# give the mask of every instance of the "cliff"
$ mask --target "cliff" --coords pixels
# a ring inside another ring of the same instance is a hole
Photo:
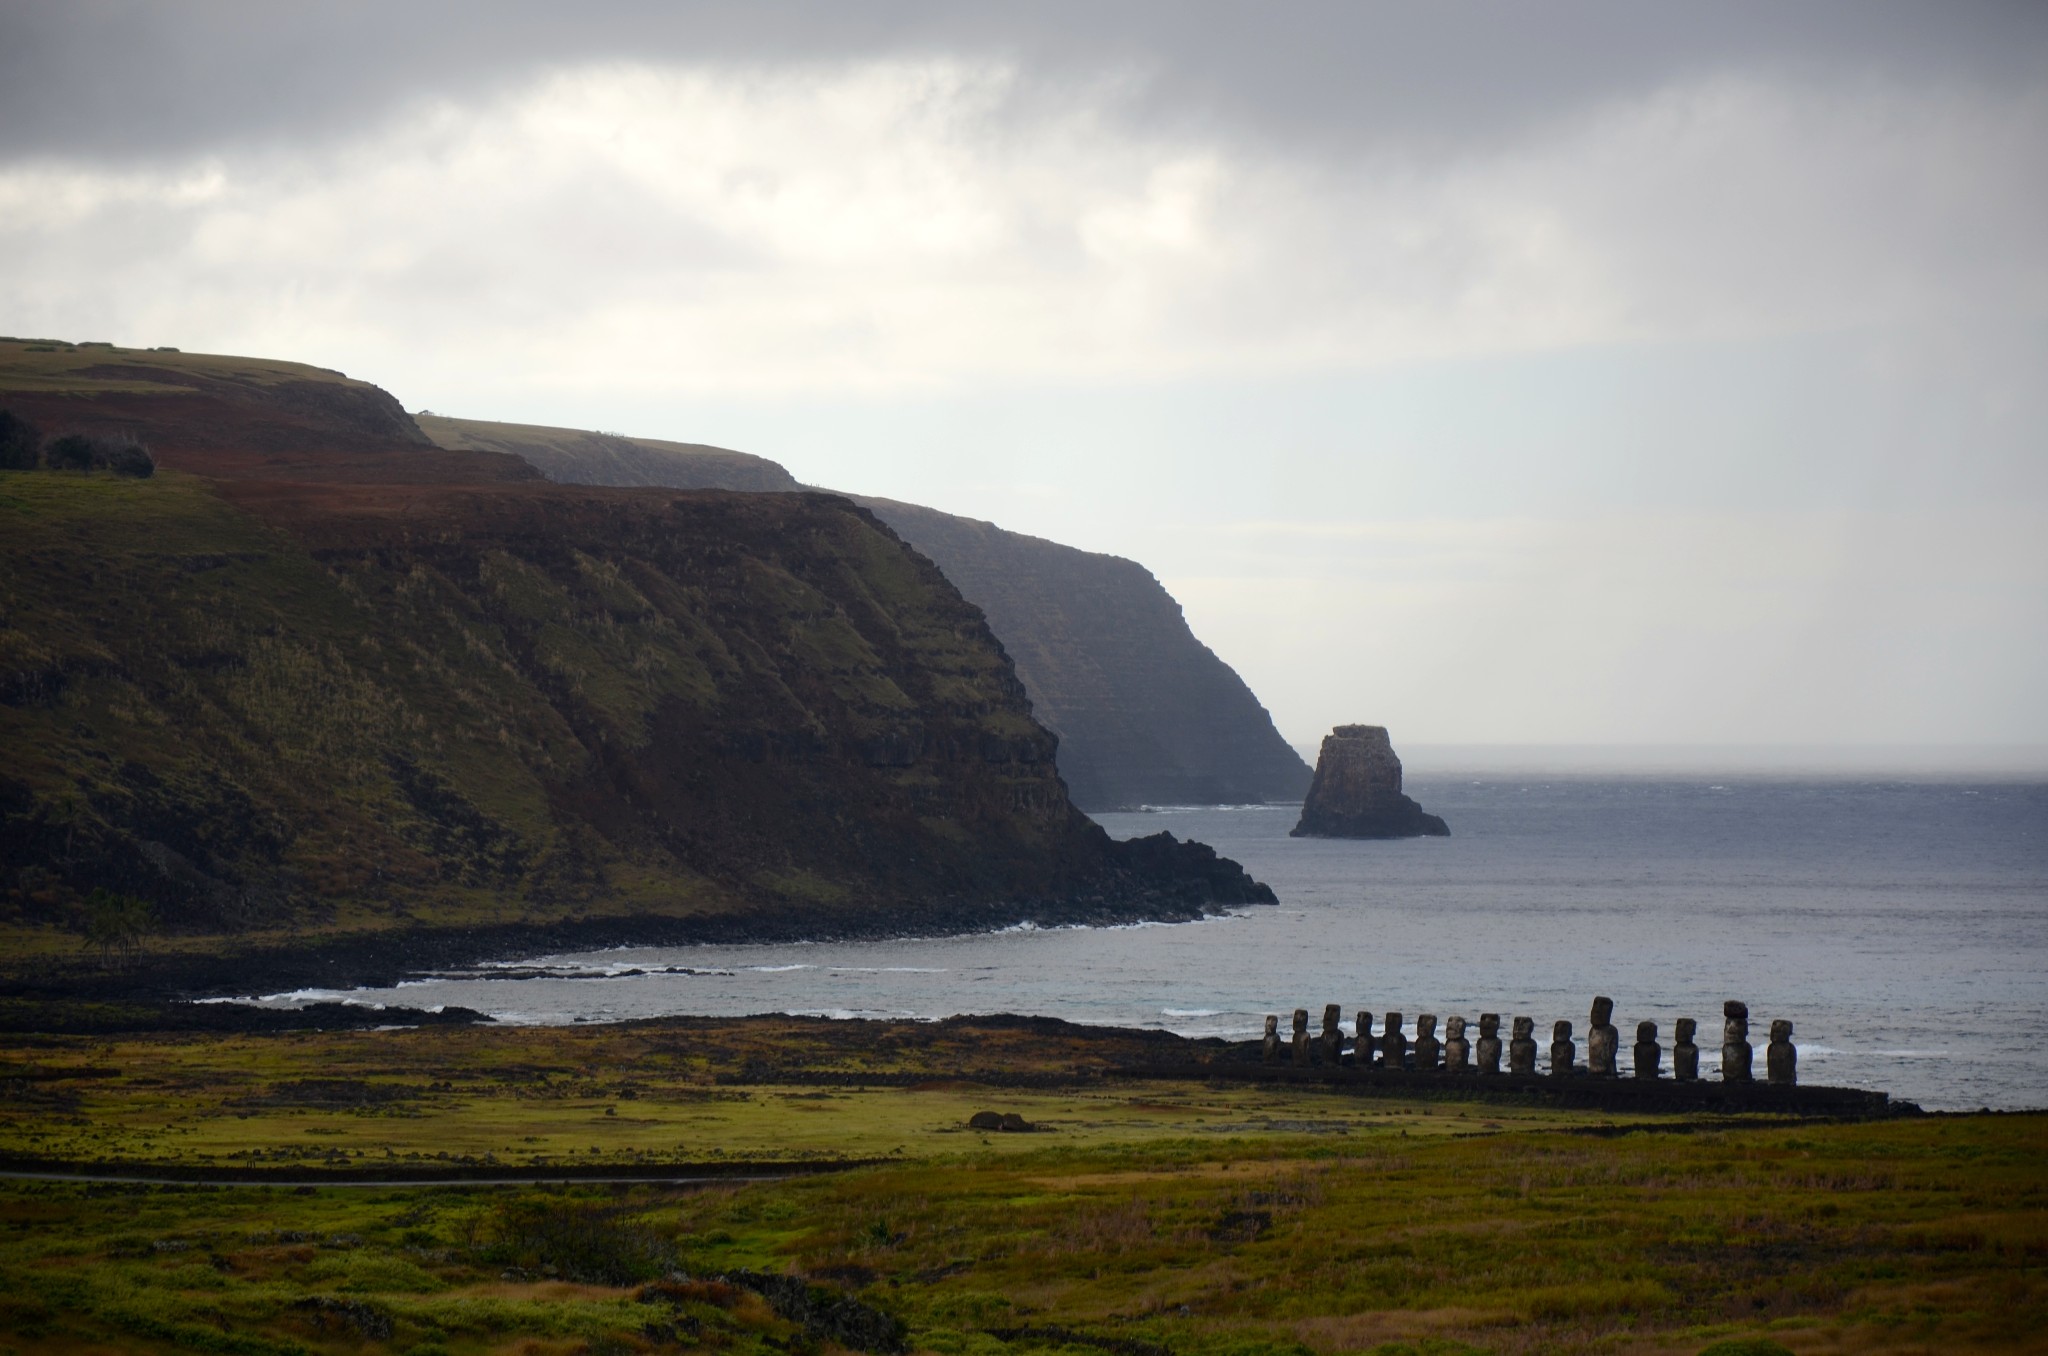
[[[1297,800],[1307,788],[1309,768],[1274,728],[1271,718],[1237,674],[1193,634],[1175,600],[1143,566],[918,506],[854,495],[915,548],[931,559],[968,600],[978,606],[1014,663],[1038,719],[1059,736],[1058,767],[1076,804],[1093,811],[1149,804],[1226,804]],[[745,456],[720,449],[565,430],[420,416],[424,430],[443,445],[517,453],[559,482],[796,489],[796,482],[776,463],[746,457],[775,474],[748,468],[744,474],[763,483],[745,485],[723,459]]]
[[[1403,769],[1384,726],[1349,725],[1337,727],[1323,740],[1315,773],[1294,837],[1392,838],[1449,835],[1445,820],[1427,813],[1402,791]]]
[[[1061,769],[1076,803],[1090,810],[1154,804],[1235,804],[1298,800],[1307,786],[1309,768],[1276,731],[1270,716],[1238,674],[1192,633],[1179,605],[1150,572],[1132,560],[1078,549],[915,505],[854,496],[935,563],[986,616],[1014,662],[1040,720],[1061,736]]]
[[[208,982],[312,952],[378,956],[377,964],[554,942],[896,934],[1016,923],[1183,918],[1272,895],[1208,849],[1165,838],[1115,844],[1070,803],[1014,671],[975,607],[874,516],[836,496],[556,487],[488,452],[443,451],[341,418],[315,448],[278,444],[276,466],[175,419],[153,426],[128,399],[98,400],[72,376],[62,406],[21,400],[0,369],[0,405],[138,433],[154,442],[165,469],[148,481],[39,471],[0,473],[0,945],[14,984],[83,973],[82,938],[115,970],[139,954],[155,972]],[[259,381],[239,405],[232,390],[136,394],[278,430],[294,418]]]
[[[570,429],[455,418],[422,412],[413,418],[425,435],[444,448],[508,454],[525,460],[552,481],[574,484],[793,492],[803,488],[780,464],[757,456],[716,447]]]

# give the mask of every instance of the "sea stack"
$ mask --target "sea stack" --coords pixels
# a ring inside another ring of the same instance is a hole
[[[1449,835],[1445,820],[1427,813],[1402,791],[1402,767],[1384,727],[1361,725],[1338,726],[1324,741],[1300,822],[1291,832],[1295,837],[1390,838]]]

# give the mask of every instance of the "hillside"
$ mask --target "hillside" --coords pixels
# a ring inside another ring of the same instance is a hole
[[[755,491],[795,491],[802,488],[783,466],[764,458],[706,445],[669,442],[607,433],[448,417],[422,412],[413,417],[425,435],[444,448],[509,454],[524,459],[552,481],[577,484]]]
[[[406,483],[540,480],[540,473],[518,456],[488,451],[442,450],[423,433],[395,398],[376,386],[328,369],[277,360],[0,337],[0,402],[47,430],[133,435],[147,442],[168,465],[215,477]]]
[[[890,500],[852,495],[940,568],[968,600],[979,606],[1016,667],[1038,719],[1059,736],[1058,767],[1076,804],[1091,811],[1151,804],[1223,804],[1299,800],[1307,789],[1311,770],[1275,730],[1270,717],[1238,675],[1190,631],[1178,603],[1142,565],[1117,557],[1087,552],[982,522]],[[778,464],[721,449],[533,426],[503,425],[422,415],[421,428],[446,448],[480,448],[523,456],[557,482],[792,490],[798,484]],[[730,457],[769,469],[732,469]]]
[[[981,607],[1017,668],[1039,719],[1061,737],[1060,769],[1077,804],[1092,810],[1155,804],[1233,804],[1297,800],[1305,793],[1311,772],[1237,673],[1192,633],[1178,603],[1143,565],[1120,557],[1089,552],[921,506],[855,496],[942,570],[967,598]]]
[[[146,481],[47,471],[0,472],[0,863],[0,951],[16,984],[82,970],[89,935],[115,968],[138,951],[159,973],[218,978],[279,950],[385,965],[552,942],[927,932],[1014,922],[1184,917],[1271,894],[1197,844],[1114,844],[1070,804],[1014,672],[975,608],[873,516],[837,497],[564,487],[503,476],[509,458],[411,444],[420,468],[399,464],[400,436],[337,420],[319,449],[279,448],[278,475],[197,475],[190,467],[263,470],[264,460],[76,388],[59,396],[79,424],[127,423],[155,441],[165,469]],[[184,409],[223,405],[247,427],[281,427],[269,385],[225,386],[154,396]],[[109,920],[96,890],[145,902],[136,927]],[[375,458],[397,472],[386,484],[364,478]],[[29,404],[0,385],[0,407]]]

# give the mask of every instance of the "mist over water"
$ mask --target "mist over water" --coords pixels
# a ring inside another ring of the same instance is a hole
[[[1708,776],[1472,776],[1410,776],[1408,790],[1452,825],[1452,838],[1372,842],[1288,839],[1297,807],[1192,808],[1097,816],[1119,838],[1164,830],[1210,843],[1274,887],[1282,903],[1194,925],[1041,930],[898,942],[647,948],[544,958],[563,978],[452,977],[348,994],[355,1001],[474,1006],[507,1021],[555,1023],[680,1014],[804,1013],[925,1018],[1005,1011],[1239,1039],[1259,1034],[1265,1014],[1342,1003],[1348,1031],[1355,1009],[1416,1013],[1533,1015],[1543,1045],[1556,1018],[1573,1020],[1582,1054],[1592,996],[1612,995],[1624,1048],[1639,1020],[1656,1020],[1668,1070],[1674,1018],[1697,1018],[1704,1072],[1717,1067],[1722,1000],[1746,1000],[1759,1062],[1771,1019],[1794,1021],[1802,1081],[1883,1089],[1932,1109],[2048,1106],[2048,782]]]

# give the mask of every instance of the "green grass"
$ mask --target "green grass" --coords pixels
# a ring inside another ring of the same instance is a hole
[[[878,1155],[883,1166],[747,1186],[318,1187],[0,1184],[0,1351],[602,1352],[686,1347],[758,1354],[836,1350],[846,1331],[717,1278],[740,1272],[792,1275],[907,1323],[912,1349],[968,1356],[1032,1351],[1233,1356],[1340,1353],[1698,1352],[1717,1342],[1770,1340],[1799,1353],[2035,1350],[2048,1320],[2048,1116],[1937,1117],[1859,1124],[1698,1123],[1187,1083],[1123,1083],[1094,1074],[1149,1047],[1137,1033],[756,1019],[674,1021],[598,1029],[441,1030],[223,1038],[31,1039],[11,1064],[0,1148],[186,1164],[282,1164],[315,1177],[327,1163],[477,1161],[550,1166]],[[350,1111],[296,1101],[309,1077],[383,1088]],[[961,1124],[978,1108],[1022,1111],[1052,1133],[978,1135]],[[1069,1085],[998,1089],[979,1077],[1063,1072]]]
[[[290,381],[344,382],[348,379],[334,371],[288,361],[228,355],[201,354],[128,347],[102,343],[0,338],[0,395],[8,391],[174,395],[190,394],[193,387],[154,379],[146,369],[158,369],[205,379],[263,387]]]
[[[701,1019],[548,1029],[485,1026],[377,1032],[35,1038],[0,1069],[35,1095],[0,1118],[0,1153],[85,1161],[261,1168],[576,1164],[585,1167],[771,1160],[858,1160],[974,1153],[1021,1154],[1056,1138],[1063,1147],[1108,1147],[1171,1138],[1268,1140],[1430,1137],[1588,1124],[1550,1109],[1331,1096],[1313,1089],[1100,1083],[1113,1067],[1218,1054],[1216,1046],[1172,1042],[1169,1053],[1139,1038],[1075,1028],[1061,1038],[966,1019],[941,1025],[764,1018],[733,1021]],[[969,1133],[964,1122],[982,1109],[1015,1111],[1044,1130],[1038,1135]],[[1064,1086],[995,1088],[990,1085],[1026,1073]],[[1610,1125],[1654,1123],[1641,1116],[1601,1118]]]
[[[1721,1338],[1766,1333],[1793,1351],[2029,1350],[2048,1313],[2041,1266],[2040,1121],[2008,1119],[1595,1139],[1539,1131],[1346,1141],[1163,1138],[1115,1147],[1035,1147],[1019,1156],[972,1150],[903,1166],[744,1187],[283,1189],[0,1186],[0,1339],[28,1352],[111,1343],[125,1349],[404,1351],[431,1340],[452,1351],[649,1350],[648,1332],[688,1319],[692,1345],[761,1352],[805,1341],[805,1333],[738,1292],[700,1281],[678,1301],[635,1298],[654,1276],[716,1277],[741,1269],[806,1276],[904,1320],[919,1351],[992,1353],[1133,1342],[1187,1356],[1360,1351],[1696,1351]],[[359,1304],[392,1336],[366,1341],[340,1302]]]

